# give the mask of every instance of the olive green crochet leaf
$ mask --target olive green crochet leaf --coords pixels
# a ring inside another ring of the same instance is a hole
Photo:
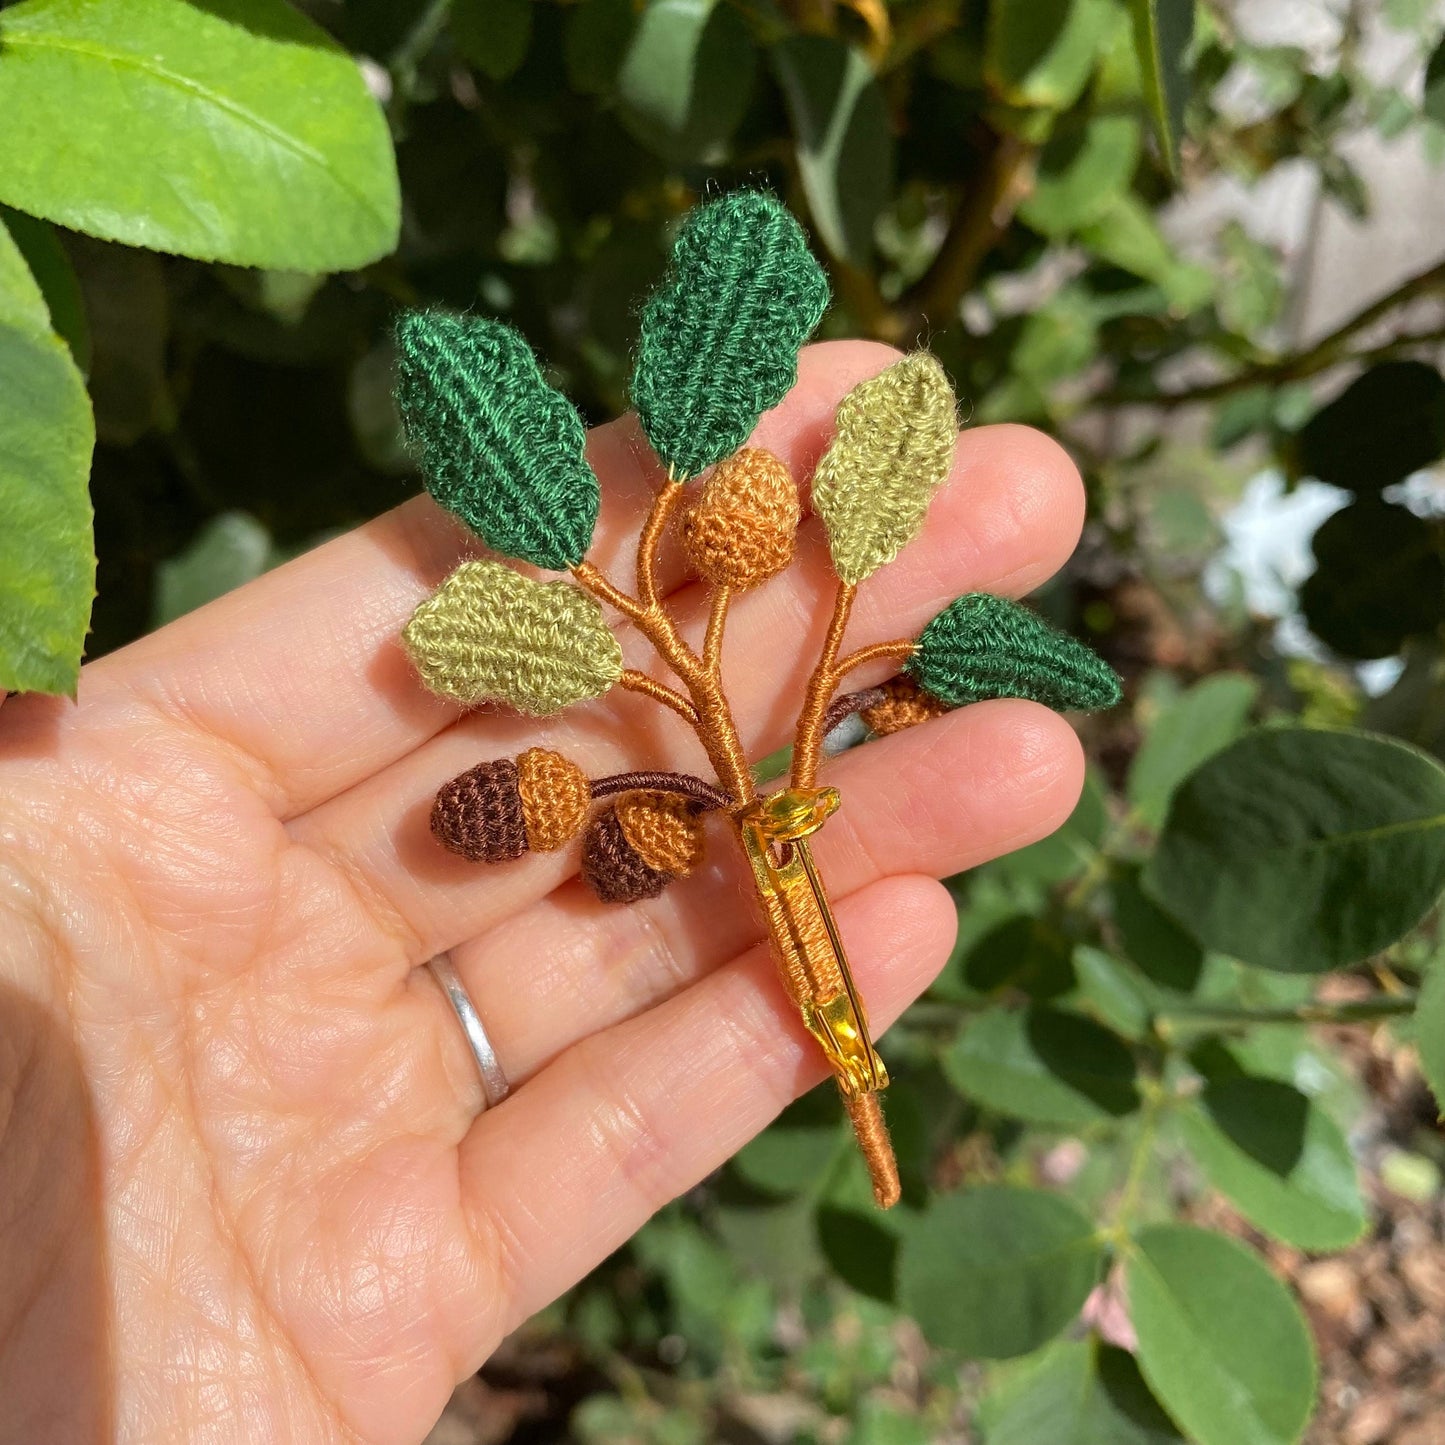
[[[417,454],[428,491],[498,551],[548,569],[563,570],[581,561],[590,543],[599,508],[599,483],[584,458],[585,431],[573,404],[545,381],[533,352],[518,332],[500,321],[437,310],[403,312],[396,327],[398,402],[409,443]]]
[[[1025,698],[1059,710],[1089,710],[1112,707],[1121,697],[1120,681],[1109,665],[1083,644],[1053,628],[1025,607],[987,594],[970,593],[956,599],[927,625],[904,668],[922,688],[952,706],[1001,697]]]
[[[817,465],[812,482],[813,507],[825,524],[836,570],[843,580],[856,585],[895,556],[921,529],[931,498],[950,473],[957,436],[956,401],[946,374],[936,359],[925,351],[904,358],[854,387],[837,407],[834,438]]]
[[[426,687],[441,695],[469,705],[500,700],[527,714],[545,715],[606,692],[622,674],[622,654],[597,602],[566,581],[536,582],[497,562],[473,561],[461,564],[432,596],[418,607],[403,632],[403,643]]]
[[[737,191],[693,210],[682,225],[665,279],[645,303],[631,396],[653,449],[680,479],[692,477],[729,455],[747,440],[762,413],[778,404],[797,379],[797,352],[817,325],[829,301],[828,283],[797,221],[778,200],[761,192]]]

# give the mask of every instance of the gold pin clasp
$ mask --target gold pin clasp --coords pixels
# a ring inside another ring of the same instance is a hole
[[[871,1040],[864,1006],[857,992],[836,925],[807,841],[840,806],[836,788],[785,789],[762,800],[737,817],[745,848],[755,876],[783,976],[807,1028],[823,1048],[845,1097],[852,1100],[887,1087],[888,1073]]]

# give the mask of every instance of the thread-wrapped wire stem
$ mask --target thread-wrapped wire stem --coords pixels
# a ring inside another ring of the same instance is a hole
[[[732,806],[732,795],[694,775],[669,771],[647,770],[634,770],[592,780],[590,784],[591,797],[595,800],[632,791],[655,791],[679,794],[699,803],[706,810],[729,810]]]
[[[792,786],[802,789],[814,787],[820,762],[827,704],[836,687],[835,665],[856,595],[856,585],[840,581],[835,597],[833,611],[818,660],[809,681],[795,736],[791,774]]]

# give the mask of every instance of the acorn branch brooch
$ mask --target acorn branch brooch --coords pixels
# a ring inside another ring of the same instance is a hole
[[[761,414],[778,404],[796,380],[797,354],[828,306],[828,284],[793,216],[768,194],[741,190],[699,207],[684,218],[665,278],[644,305],[631,394],[647,438],[666,470],[639,539],[634,587],[627,591],[586,559],[599,509],[599,483],[584,457],[584,427],[573,405],[547,382],[518,332],[495,320],[434,310],[404,312],[397,326],[399,409],[430,493],[498,553],[571,578],[540,582],[497,560],[464,561],[415,612],[402,638],[426,686],[466,706],[495,701],[540,717],[622,686],[667,707],[696,732],[716,779],[648,770],[589,780],[573,761],[545,748],[478,764],[439,789],[431,827],[442,847],[482,863],[580,844],[580,874],[604,902],[631,903],[655,897],[702,860],[708,816],[724,818],[745,855],[782,985],[831,1067],[883,1208],[898,1201],[900,1180],[878,1098],[888,1083],[809,842],[841,805],[837,789],[818,782],[826,733],[853,712],[877,735],[896,731],[973,701],[1010,695],[1065,709],[1106,707],[1118,698],[1118,680],[1100,658],[1017,604],[978,592],[957,598],[914,637],[844,650],[845,631],[859,586],[914,538],[954,459],[956,399],[941,365],[925,351],[910,354],[854,388],[837,408],[834,434],[811,479],[811,509],[823,522],[837,578],[829,627],[800,704],[787,786],[760,793],[723,684],[723,640],[733,598],[774,578],[792,562],[801,511],[797,483],[779,457],[746,444]],[[658,550],[671,529],[711,597],[702,646],[686,641],[659,588]],[[627,668],[603,609],[615,611],[651,644],[673,680]],[[890,660],[898,673],[881,687],[839,692],[858,666]]]

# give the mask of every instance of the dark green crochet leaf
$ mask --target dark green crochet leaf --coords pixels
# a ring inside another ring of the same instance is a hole
[[[669,271],[645,305],[631,397],[653,448],[681,479],[692,477],[736,450],[749,436],[762,413],[778,404],[796,380],[797,352],[819,322],[829,300],[828,284],[796,220],[778,200],[760,192],[738,191],[695,209],[686,219],[674,247]]]
[[[1026,607],[989,595],[974,592],[958,598],[929,623],[904,668],[923,689],[953,706],[999,697],[1027,698],[1061,711],[1107,708],[1120,700],[1120,681],[1111,668],[1089,648],[1048,625]]]
[[[499,321],[436,310],[404,312],[397,325],[397,397],[408,440],[417,455],[428,491],[500,553],[559,571],[582,560],[590,543],[599,508],[599,483],[584,458],[585,430],[573,405],[544,380],[535,357],[521,334]]]

